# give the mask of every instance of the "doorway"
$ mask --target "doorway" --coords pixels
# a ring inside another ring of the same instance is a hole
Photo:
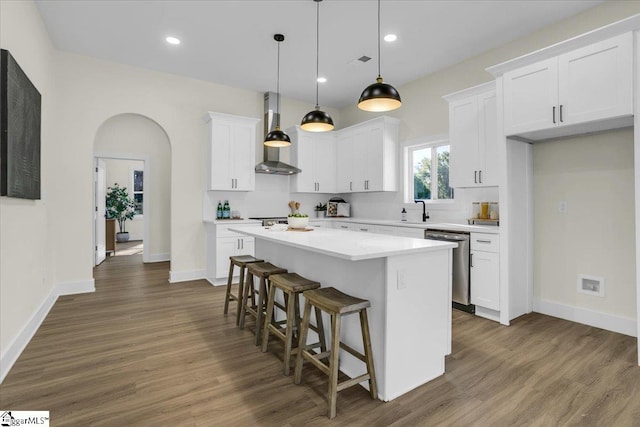
[[[126,113],[114,116],[108,119],[99,127],[94,144],[95,183],[94,242],[96,265],[103,259],[102,250],[103,246],[102,239],[104,230],[104,241],[105,260],[107,254],[120,255],[142,253],[143,263],[170,261],[171,150],[169,140],[164,130],[154,121],[142,115]],[[126,188],[127,197],[132,200],[135,211],[133,218],[120,225],[116,220],[106,218],[106,211],[102,204],[109,187],[114,187],[116,182],[120,188]],[[115,232],[124,231],[129,232],[129,240],[126,244],[114,243],[110,252],[109,222],[111,222],[111,237]]]

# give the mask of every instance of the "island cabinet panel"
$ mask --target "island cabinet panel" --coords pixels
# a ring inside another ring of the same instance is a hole
[[[291,163],[303,171],[291,177],[292,192],[319,193],[336,193],[336,137],[334,132],[327,132],[321,133],[304,131],[297,126],[286,130],[292,140],[291,153]]]
[[[209,282],[215,285],[222,285],[227,283],[229,267],[229,257],[240,255],[255,255],[255,241],[254,237],[249,236],[228,230],[231,227],[260,227],[260,221],[238,221],[230,220],[224,221],[218,220],[218,221],[206,223],[207,233],[207,262],[206,277]],[[239,270],[237,267],[234,272],[236,279],[239,275]]]
[[[471,233],[471,255],[470,269],[471,291],[471,303],[476,305],[476,314],[497,321],[497,313],[500,309],[499,249],[499,236],[490,234],[478,233]]]
[[[532,139],[541,139],[580,133],[580,129],[574,126],[595,122],[602,122],[598,127],[591,126],[583,128],[589,132],[608,129],[626,124],[627,122],[609,120],[633,115],[633,44],[632,33],[626,33],[621,35],[548,59],[507,72],[503,75],[504,87],[504,131],[506,136],[517,135]],[[545,130],[568,127],[571,132],[541,133],[542,138],[537,137],[536,131]]]
[[[252,118],[210,112],[204,117],[209,126],[209,138],[207,144],[207,168],[208,174],[207,189],[212,190],[239,191],[253,191],[255,187],[255,162],[256,126],[259,120]]]

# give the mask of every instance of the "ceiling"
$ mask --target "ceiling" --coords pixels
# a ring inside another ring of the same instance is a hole
[[[311,0],[249,0],[171,1],[35,0],[54,44],[58,49],[108,60],[261,92],[276,91],[276,72],[277,44],[273,39],[274,33],[283,33],[287,39],[281,44],[280,89],[282,96],[315,103],[316,3]],[[394,33],[399,37],[394,43],[381,42],[382,74],[386,82],[397,87],[528,34],[597,5],[603,1],[518,0],[488,1],[385,0],[381,5],[381,34]],[[325,0],[320,5],[320,72],[328,81],[320,85],[320,106],[341,107],[356,102],[363,89],[374,81],[377,74],[377,3],[373,0]],[[170,35],[180,38],[181,44],[177,46],[168,45],[164,39]],[[374,58],[365,64],[356,60],[364,55]]]

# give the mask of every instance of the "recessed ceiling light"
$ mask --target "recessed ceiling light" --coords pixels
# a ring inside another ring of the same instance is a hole
[[[317,80],[318,83],[324,83],[328,80],[324,77],[318,77]]]
[[[165,38],[166,42],[173,45],[177,45],[180,44],[180,40],[178,38],[170,36],[169,36]]]
[[[384,36],[384,40],[387,42],[392,42],[396,40],[397,38],[398,37],[394,34],[388,34]]]

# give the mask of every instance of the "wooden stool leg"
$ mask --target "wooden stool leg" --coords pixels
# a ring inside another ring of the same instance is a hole
[[[269,326],[272,322],[274,318],[274,312],[275,296],[276,286],[271,285],[269,289],[269,294],[267,302],[266,316],[263,329],[262,346],[262,353],[267,351],[269,336]]]
[[[246,277],[240,313],[239,328],[244,329],[246,313],[246,307],[248,303],[248,299],[249,295],[253,296],[253,289],[252,291],[253,283],[253,273],[248,272]]]
[[[295,312],[297,305],[295,301],[295,294],[291,291],[287,296],[288,301],[285,334],[284,359],[284,366],[283,370],[284,374],[288,376],[290,372],[290,361],[292,348],[293,334],[293,325],[297,323],[296,318],[300,314]]]
[[[297,354],[295,366],[294,381],[295,384],[300,384],[301,380],[303,363],[303,358],[304,348],[306,343],[310,320],[311,310],[311,305],[307,300],[305,303],[304,314],[301,327],[301,330],[299,334],[299,342],[298,344],[299,350]]]
[[[298,344],[301,324],[300,309],[300,305],[299,294],[295,293],[295,302],[294,309],[295,317],[294,315],[295,325],[295,329],[293,332],[294,339],[293,344],[296,345]]]
[[[267,287],[265,278],[261,277],[260,281],[258,303],[256,309],[256,327],[254,343],[257,347],[260,343],[261,335],[263,324],[263,313],[266,293]]]
[[[367,371],[370,377],[369,382],[370,395],[373,399],[377,399],[377,385],[373,360],[369,327],[368,324],[368,319],[366,309],[362,309],[360,312],[360,318],[363,338],[364,348],[364,354],[366,361]]]
[[[327,350],[325,332],[323,324],[322,313],[320,309],[314,306],[315,310],[316,323],[317,331],[321,348],[321,352],[326,352]]]
[[[237,304],[236,321],[236,325],[238,325],[240,320],[240,311],[243,298],[244,279],[246,268],[247,267],[240,267],[240,276],[238,286]]]
[[[329,409],[329,418],[332,419],[336,416],[337,391],[338,379],[339,361],[340,339],[341,316],[337,314],[332,314],[332,333],[331,352],[329,362],[329,384],[327,397]]]
[[[225,316],[228,312],[228,308],[230,299],[230,295],[232,284],[232,280],[234,268],[234,263],[230,261],[229,273],[228,278],[226,292],[225,299],[224,312]]]

